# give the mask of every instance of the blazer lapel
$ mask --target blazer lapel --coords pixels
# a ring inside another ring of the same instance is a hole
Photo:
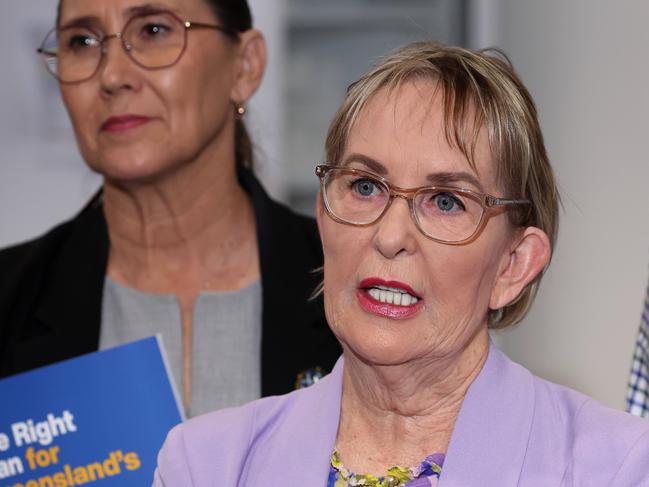
[[[310,297],[321,277],[313,271],[322,265],[322,250],[314,220],[296,215],[269,198],[260,184],[249,171],[240,169],[238,175],[243,188],[250,194],[255,212],[263,295],[262,334],[262,396],[281,394],[294,389],[297,376],[300,372],[318,367],[328,372],[341,352],[339,345],[325,321],[322,297],[311,301]]]
[[[535,407],[533,376],[524,368],[512,362],[492,345],[486,362],[480,374],[469,389],[454,429],[439,483],[440,487],[508,487],[518,485],[531,431]],[[294,401],[289,402],[269,427],[269,439],[261,444],[253,446],[254,453],[251,457],[263,459],[263,463],[246,466],[247,475],[239,487],[262,485],[270,487],[283,487],[287,485],[325,486],[329,469],[329,459],[335,445],[340,413],[344,360],[340,358],[331,373],[315,386],[297,392]]]
[[[33,352],[32,360],[36,366],[76,356],[97,350],[98,346],[101,315],[101,305],[108,253],[108,234],[101,204],[87,209],[77,218],[68,240],[62,248],[57,260],[53,265],[51,277],[46,284],[42,297],[35,311],[35,316],[41,330],[33,332],[29,338],[20,345]]]
[[[454,429],[439,483],[440,487],[465,487],[469,486],[494,487],[506,487],[518,485],[532,427],[535,405],[533,377],[529,371],[511,361],[492,345],[485,365],[467,393]]]
[[[258,447],[253,446],[254,456],[263,460],[258,464],[247,466],[248,474],[243,482],[238,484],[240,487],[255,486],[276,487],[295,486],[326,487],[329,469],[329,462],[335,443],[340,414],[343,370],[343,360],[341,356],[331,373],[314,386],[293,393],[295,399],[288,404],[269,428],[273,429],[269,440]]]

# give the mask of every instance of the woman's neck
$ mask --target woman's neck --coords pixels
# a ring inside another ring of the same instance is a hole
[[[488,333],[485,325],[484,330],[479,331],[462,351],[446,357],[423,357],[406,364],[383,366],[368,364],[346,349],[341,416],[337,438],[337,448],[346,467],[357,473],[384,474],[387,468],[395,465],[414,466],[430,454],[446,452],[456,420],[468,388],[479,373],[487,357],[489,345]]]
[[[104,208],[111,242],[108,270],[109,275],[119,283],[147,292],[186,294],[195,294],[202,289],[217,290],[232,290],[241,288],[258,278],[257,248],[254,214],[250,200],[237,181],[236,172],[232,164],[230,170],[223,170],[223,166],[200,168],[189,167],[174,174],[152,182],[127,185],[106,181],[104,187]]]

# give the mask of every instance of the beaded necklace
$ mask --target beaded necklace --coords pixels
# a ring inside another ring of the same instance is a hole
[[[416,467],[409,468],[397,466],[389,468],[385,476],[379,477],[372,475],[355,474],[343,466],[338,452],[334,449],[330,462],[330,472],[327,487],[404,487],[427,486],[436,486],[444,461],[445,455],[440,453],[434,454],[427,457]]]

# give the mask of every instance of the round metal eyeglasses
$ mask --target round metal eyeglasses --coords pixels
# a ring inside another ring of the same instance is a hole
[[[316,166],[315,172],[320,179],[323,202],[328,215],[337,222],[355,226],[368,226],[379,220],[386,212],[395,198],[404,198],[408,203],[411,216],[420,232],[432,240],[445,244],[458,245],[470,242],[478,235],[486,223],[490,215],[500,210],[517,205],[529,205],[531,201],[522,199],[505,199],[467,189],[448,186],[424,186],[416,188],[399,188],[389,183],[385,178],[364,170],[325,164]]]
[[[143,68],[152,70],[170,67],[177,63],[182,56],[187,46],[187,33],[190,29],[201,28],[218,30],[233,38],[238,38],[238,32],[221,26],[182,20],[171,11],[153,11],[136,15],[128,20],[121,31],[110,35],[101,35],[96,28],[80,22],[53,29],[48,33],[37,51],[41,56],[48,71],[62,83],[77,83],[91,79],[98,70],[107,51],[107,42],[114,37],[119,40],[123,49],[134,63]]]

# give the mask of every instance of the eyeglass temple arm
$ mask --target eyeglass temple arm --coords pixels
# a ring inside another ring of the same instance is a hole
[[[225,27],[218,25],[189,21],[184,21],[183,24],[187,29],[196,28],[205,28],[217,30],[232,36],[238,37],[239,33],[237,30],[231,28]]]
[[[505,206],[512,205],[524,205],[531,204],[531,201],[526,199],[510,199],[498,198],[487,194],[486,199],[486,205],[489,207]]]

